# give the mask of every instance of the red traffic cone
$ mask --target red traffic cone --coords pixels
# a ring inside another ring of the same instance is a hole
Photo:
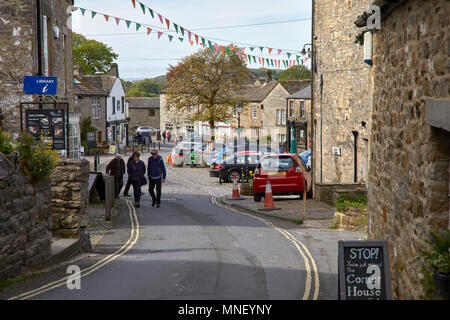
[[[276,208],[274,204],[274,200],[273,199],[271,186],[269,177],[268,179],[267,177],[266,184],[265,199],[264,208],[259,208],[258,210],[266,211],[279,210],[282,208]]]
[[[233,186],[232,197],[227,199],[230,200],[243,200],[246,198],[241,197],[239,191],[238,184],[238,180],[236,172],[234,172],[233,177]]]

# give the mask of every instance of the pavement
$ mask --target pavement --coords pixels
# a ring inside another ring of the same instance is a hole
[[[302,215],[303,205],[298,196],[292,196],[280,197],[274,196],[274,204],[276,208],[280,208],[280,210],[268,211],[262,211],[257,209],[264,208],[264,199],[260,202],[255,202],[252,197],[241,197],[245,200],[229,200],[230,196],[223,196],[220,199],[223,204],[242,210],[291,222],[302,219]],[[327,229],[334,224],[335,209],[326,203],[312,199],[307,199],[306,210],[306,218],[301,225],[307,227],[321,229]]]

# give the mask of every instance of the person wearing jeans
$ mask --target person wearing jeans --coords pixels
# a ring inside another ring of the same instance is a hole
[[[145,178],[145,173],[146,169],[143,161],[139,160],[140,154],[139,152],[134,152],[133,159],[130,163],[129,168],[128,168],[133,187],[134,197],[135,203],[135,207],[140,208],[141,189],[142,183]]]
[[[161,186],[162,182],[165,182],[166,176],[166,170],[163,159],[158,154],[156,150],[151,151],[152,156],[148,160],[148,167],[147,165],[149,184],[149,192],[152,198],[152,205],[154,208],[155,204],[158,209],[161,204]],[[156,196],[155,193],[155,186],[156,188]]]

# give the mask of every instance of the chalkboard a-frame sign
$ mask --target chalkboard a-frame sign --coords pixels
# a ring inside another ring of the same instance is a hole
[[[390,270],[388,246],[386,241],[339,241],[338,262],[338,287],[340,300],[392,300],[392,295],[390,277]]]

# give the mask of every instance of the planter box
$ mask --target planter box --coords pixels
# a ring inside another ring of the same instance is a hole
[[[247,183],[241,183],[240,194],[246,196],[253,196],[253,189],[251,185]]]
[[[433,279],[437,293],[446,300],[448,300],[450,295],[450,274],[441,274],[437,272],[434,272],[433,277]]]

